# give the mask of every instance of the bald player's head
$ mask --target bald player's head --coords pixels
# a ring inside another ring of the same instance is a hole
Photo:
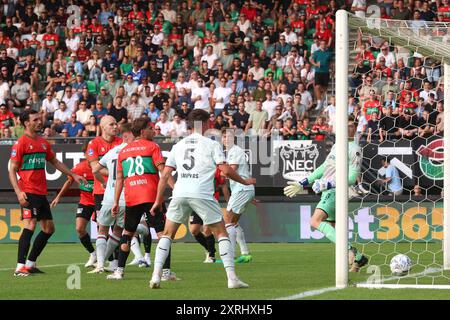
[[[114,117],[107,115],[103,117],[102,117],[100,122],[100,126],[102,131],[102,135],[104,138],[117,136],[118,132],[118,126],[116,121]]]

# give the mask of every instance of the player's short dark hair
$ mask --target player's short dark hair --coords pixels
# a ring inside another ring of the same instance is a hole
[[[127,132],[132,132],[132,124],[130,123],[124,123],[120,125],[120,130],[122,133]]]
[[[209,114],[207,111],[200,109],[196,109],[189,113],[188,120],[188,124],[190,128],[194,128],[194,123],[198,121],[202,121],[200,122],[205,123],[209,120]]]
[[[25,127],[25,122],[30,120],[30,115],[39,113],[35,110],[26,110],[20,114],[20,121]]]
[[[148,127],[149,119],[139,118],[137,119],[136,119],[132,122],[131,129],[132,134],[136,137],[138,137],[141,135],[141,131],[146,129]]]
[[[86,141],[82,144],[82,149],[80,150],[84,153],[83,154],[86,152],[87,148],[88,145],[90,141]]]

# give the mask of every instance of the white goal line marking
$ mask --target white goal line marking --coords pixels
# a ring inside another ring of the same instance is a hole
[[[327,287],[325,288],[305,291],[300,293],[289,296],[277,298],[273,300],[293,300],[320,295],[329,292],[345,289],[347,288]],[[429,268],[421,272],[404,276],[393,276],[382,279],[379,284],[390,281],[410,278],[417,277],[433,273],[438,273],[444,270],[441,268]],[[366,284],[366,282],[359,282],[361,283],[356,283],[356,287]],[[423,289],[427,289],[424,286]],[[351,288],[352,286],[347,287]]]

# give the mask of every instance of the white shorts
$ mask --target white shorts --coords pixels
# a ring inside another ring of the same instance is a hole
[[[228,202],[227,207],[227,211],[231,211],[236,214],[241,214],[246,210],[248,206],[254,198],[255,196],[255,191],[253,190],[244,190],[246,191],[232,192],[232,193]]]
[[[220,206],[216,200],[211,200],[192,198],[173,198],[167,210],[166,218],[176,223],[187,223],[188,219],[193,211],[203,220],[203,225],[210,225],[222,221],[222,212]]]
[[[102,205],[101,209],[98,214],[97,219],[98,224],[99,224],[103,226],[112,226],[115,222],[118,227],[124,228],[125,207],[119,206],[119,211],[115,218],[114,216],[113,218],[111,210],[112,209],[112,205]]]

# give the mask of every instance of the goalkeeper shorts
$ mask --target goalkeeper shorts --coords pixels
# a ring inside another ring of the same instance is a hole
[[[330,189],[332,190],[323,191],[322,194],[320,201],[316,207],[316,209],[320,209],[326,213],[327,217],[326,221],[333,222],[335,221],[335,203],[336,199],[335,194],[335,189]]]

